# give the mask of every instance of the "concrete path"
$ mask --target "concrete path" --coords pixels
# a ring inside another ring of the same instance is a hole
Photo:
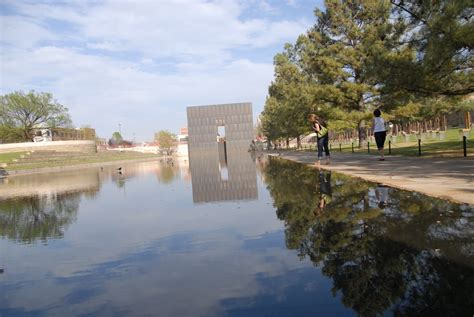
[[[386,157],[386,161],[377,161],[379,157],[359,154],[355,155],[351,154],[332,153],[331,164],[327,165],[322,161],[321,168],[330,170],[399,188],[420,192],[428,195],[463,203],[474,204],[474,158],[422,158],[391,156]],[[317,154],[313,152],[284,152],[280,153],[270,152],[270,155],[306,164],[314,164]]]

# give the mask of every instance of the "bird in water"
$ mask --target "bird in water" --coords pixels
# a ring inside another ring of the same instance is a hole
[[[3,178],[8,176],[9,175],[7,171],[3,168],[0,168],[0,178]]]

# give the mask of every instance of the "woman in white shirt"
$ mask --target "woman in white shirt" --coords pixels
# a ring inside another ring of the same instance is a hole
[[[380,153],[380,161],[384,161],[384,145],[386,138],[386,133],[385,122],[383,118],[381,116],[381,112],[378,108],[373,112],[375,117],[374,120],[373,125],[374,131],[374,135],[379,153]]]

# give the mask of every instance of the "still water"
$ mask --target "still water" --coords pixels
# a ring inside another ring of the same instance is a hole
[[[471,206],[459,205],[413,193],[390,188],[333,173],[321,172],[302,165],[278,159],[246,155],[226,158],[226,165],[205,157],[192,157],[190,165],[184,160],[124,164],[122,174],[110,167],[11,178],[0,184],[0,299],[0,316],[330,316],[377,315],[472,316],[474,311],[474,212]]]

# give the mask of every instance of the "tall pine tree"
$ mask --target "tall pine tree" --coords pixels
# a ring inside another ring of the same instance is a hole
[[[317,102],[328,104],[335,108],[341,109],[348,113],[347,117],[357,121],[359,136],[359,146],[363,146],[367,139],[366,126],[366,118],[370,117],[370,109],[380,106],[380,83],[377,76],[377,70],[374,63],[376,56],[392,49],[396,44],[401,33],[401,29],[396,21],[390,20],[391,5],[389,1],[367,0],[349,0],[345,1],[337,0],[326,0],[326,11],[315,10],[317,20],[315,26],[305,35],[299,37],[297,45],[301,47],[299,51],[301,55],[300,61],[314,85],[314,97]]]

